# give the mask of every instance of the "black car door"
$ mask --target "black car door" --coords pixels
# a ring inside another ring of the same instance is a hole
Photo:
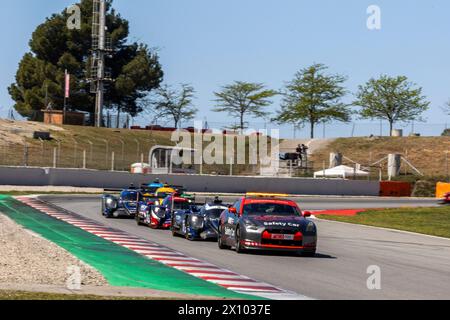
[[[235,240],[235,232],[237,224],[239,219],[239,215],[241,204],[241,200],[238,200],[232,208],[236,209],[236,214],[231,212],[228,210],[227,212],[225,224],[225,231],[224,229],[225,237],[225,242],[229,245],[233,245]]]

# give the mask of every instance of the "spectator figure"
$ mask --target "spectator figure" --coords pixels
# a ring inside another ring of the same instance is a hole
[[[304,144],[302,144],[300,148],[301,148],[301,165],[303,168],[303,160],[307,161],[306,162],[306,166],[307,165],[308,153],[309,148]]]
[[[297,154],[298,154],[297,165],[300,166],[302,165],[303,161],[303,150],[302,145],[299,144],[296,150]]]
[[[307,155],[307,153],[309,149],[306,145],[302,144],[301,147],[301,152],[303,155]]]

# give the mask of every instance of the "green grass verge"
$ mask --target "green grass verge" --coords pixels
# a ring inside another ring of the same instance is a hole
[[[372,210],[361,213],[353,217],[333,216],[320,215],[320,219],[372,226],[401,230],[442,237],[450,238],[450,206],[445,207],[431,208],[409,208],[378,210]]]

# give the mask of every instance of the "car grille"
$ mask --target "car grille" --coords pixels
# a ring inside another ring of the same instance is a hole
[[[297,230],[289,229],[274,229],[270,230],[268,229],[267,231],[272,234],[285,234],[292,235],[296,234]]]

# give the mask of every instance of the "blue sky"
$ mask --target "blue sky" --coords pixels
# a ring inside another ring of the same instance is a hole
[[[406,0],[387,1],[375,0],[318,0],[314,1],[298,0],[114,0],[114,6],[131,24],[131,39],[142,41],[158,49],[166,75],[165,80],[168,84],[191,83],[197,90],[196,106],[201,110],[199,118],[207,117],[210,123],[232,122],[225,115],[212,113],[214,91],[235,80],[263,82],[270,88],[280,89],[286,81],[291,79],[296,71],[315,62],[327,64],[333,73],[341,73],[349,77],[347,86],[353,93],[358,85],[381,74],[396,75],[405,75],[422,87],[431,102],[431,110],[426,113],[427,129],[432,128],[439,134],[450,117],[444,115],[440,108],[450,96],[450,2],[445,0],[422,1]],[[14,75],[19,61],[28,48],[28,42],[35,27],[54,12],[59,12],[74,2],[63,0],[44,1],[40,0],[17,0],[13,1],[0,1],[0,25],[3,43],[0,53],[0,116],[6,116],[12,103],[7,92],[7,86],[14,81]],[[378,31],[369,31],[366,26],[367,15],[366,10],[371,3],[380,6],[382,14],[382,29]],[[348,135],[351,125],[331,127],[337,132],[344,129]],[[276,98],[270,110],[276,112],[279,102]],[[263,119],[254,119],[250,122],[263,123]],[[373,134],[378,132],[374,123]]]

